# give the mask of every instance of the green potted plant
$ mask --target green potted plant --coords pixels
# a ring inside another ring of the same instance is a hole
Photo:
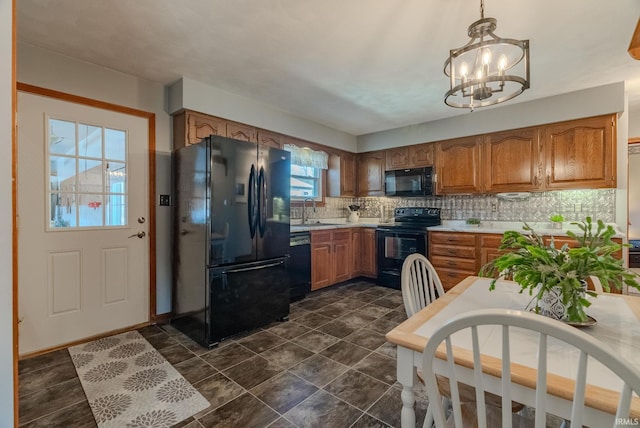
[[[474,217],[466,219],[466,223],[469,227],[470,226],[478,227],[479,226],[481,222],[479,218],[472,218]]]
[[[555,214],[550,217],[550,220],[554,229],[562,229],[562,222],[564,221],[564,217],[563,216],[559,214]]]
[[[506,252],[481,268],[480,276],[494,277],[489,288],[494,290],[496,281],[502,278],[511,279],[521,286],[520,292],[528,291],[533,298],[535,312],[571,323],[584,323],[589,320],[584,308],[591,306],[585,295],[594,297],[598,295],[586,289],[586,280],[591,276],[597,277],[602,284],[604,290],[621,289],[623,284],[640,290],[638,275],[625,269],[622,260],[613,256],[623,247],[612,240],[616,232],[612,226],[606,226],[601,220],[597,220],[597,230],[593,231],[593,223],[591,217],[586,217],[585,221],[571,223],[581,230],[581,235],[567,230],[567,235],[576,240],[577,247],[571,248],[566,244],[557,249],[553,238],[548,245],[526,222],[523,227],[524,232],[508,231],[504,233],[500,248]]]

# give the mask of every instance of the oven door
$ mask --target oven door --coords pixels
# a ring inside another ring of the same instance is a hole
[[[416,252],[427,256],[427,234],[426,230],[415,230],[387,228],[380,228],[376,230],[377,247],[378,255],[377,259],[378,267],[378,284],[397,289],[400,289],[400,278],[403,263],[407,256]]]

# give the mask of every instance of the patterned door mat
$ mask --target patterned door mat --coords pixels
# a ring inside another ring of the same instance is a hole
[[[68,348],[72,359],[96,421],[99,428],[144,427],[169,427],[195,414],[208,407],[209,403],[159,352],[135,330]]]

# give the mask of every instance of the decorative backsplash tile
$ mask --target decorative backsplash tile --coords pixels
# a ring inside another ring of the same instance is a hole
[[[403,206],[434,207],[443,209],[441,215],[443,220],[464,220],[473,217],[486,221],[548,221],[552,214],[562,214],[566,221],[579,221],[588,216],[608,222],[615,222],[615,189],[590,189],[588,190],[573,190],[530,193],[527,200],[503,200],[494,195],[463,195],[417,198],[398,198],[376,197],[352,198],[326,198],[325,207],[317,207],[315,213],[310,205],[306,207],[308,219],[335,218],[347,217],[349,213],[347,207],[354,204],[361,206],[361,217],[391,219],[394,208]],[[291,208],[291,218],[301,219],[302,208]]]

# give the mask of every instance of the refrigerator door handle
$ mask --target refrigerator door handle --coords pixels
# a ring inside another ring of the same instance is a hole
[[[248,189],[247,203],[248,209],[248,218],[250,234],[252,240],[255,236],[256,230],[256,194],[256,176],[255,167],[252,163],[249,176]]]
[[[259,270],[274,267],[282,264],[286,262],[283,260],[279,260],[279,261],[272,263],[264,265],[255,266],[228,270],[221,272],[223,275],[242,272]]]
[[[258,205],[258,228],[261,238],[264,237],[266,227],[267,209],[267,185],[264,167],[260,167],[258,175]]]

